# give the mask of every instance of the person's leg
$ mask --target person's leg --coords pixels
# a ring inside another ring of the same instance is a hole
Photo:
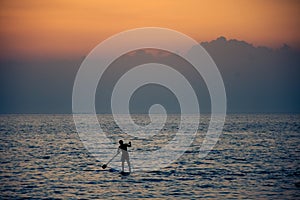
[[[122,172],[124,172],[124,163],[126,159],[123,149],[122,152],[121,158],[122,166]]]
[[[127,163],[129,168],[129,172],[131,172],[131,167],[129,159],[127,159]]]

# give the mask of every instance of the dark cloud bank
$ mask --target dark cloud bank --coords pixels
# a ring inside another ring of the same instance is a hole
[[[264,47],[255,47],[243,41],[233,40],[226,40],[223,36],[213,41],[201,43],[215,61],[222,75],[226,89],[228,110],[229,113],[300,113],[300,82],[299,77],[300,73],[300,52],[285,45],[278,49],[272,49]],[[21,60],[8,60],[2,59],[0,65],[0,113],[72,113],[72,89],[74,80],[82,60],[38,59],[29,61]],[[148,61],[156,61],[174,66],[183,71],[193,85],[200,101],[200,109],[205,112],[209,112],[210,106],[208,93],[204,83],[183,60],[172,59],[165,55],[155,55],[140,51],[133,55],[124,55],[113,63],[115,70],[107,71],[107,76],[101,81],[102,87],[98,87],[96,98],[96,108],[99,113],[105,113],[110,111],[109,104],[110,91],[117,76],[119,76],[131,67]],[[178,103],[173,94],[166,89],[155,85],[150,85],[140,88],[131,99],[130,109],[134,113],[146,112],[150,105],[154,103],[160,103],[166,106],[169,113],[179,112]],[[132,59],[139,55],[140,59]]]

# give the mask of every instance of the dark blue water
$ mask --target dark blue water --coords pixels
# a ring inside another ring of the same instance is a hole
[[[116,172],[110,172],[101,168],[102,163],[98,161],[85,149],[78,136],[71,115],[1,115],[0,120],[0,143],[1,157],[0,178],[1,182],[0,191],[0,198],[71,198],[122,199],[147,197],[152,198],[161,198],[196,199],[200,198],[219,199],[300,199],[300,115],[228,115],[223,133],[215,147],[205,159],[198,159],[198,143],[197,139],[180,159],[166,168],[157,171],[147,172],[135,172],[128,176],[122,176]],[[204,134],[207,127],[204,122],[199,128],[199,135]],[[114,128],[107,125],[107,129]]]

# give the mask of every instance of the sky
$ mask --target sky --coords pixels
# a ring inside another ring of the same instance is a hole
[[[228,0],[224,1],[214,0],[209,1],[193,0],[184,1],[174,0],[144,1],[134,0],[121,1],[108,0],[104,1],[90,0],[85,1],[67,0],[45,0],[41,1],[31,0],[0,0],[0,57],[5,58],[20,58],[24,59],[57,57],[64,58],[72,58],[86,55],[90,50],[100,42],[112,35],[128,29],[150,26],[155,26],[173,29],[184,33],[200,42],[213,40],[220,36],[246,41],[257,46],[266,46],[277,48],[285,43],[293,47],[300,47],[300,1],[294,0]]]
[[[193,38],[203,45],[213,58],[220,70],[226,88],[228,105],[228,112],[295,112],[300,113],[300,97],[299,93],[300,85],[298,76],[300,63],[300,0],[212,0],[208,1],[194,0],[155,0],[151,1],[129,0],[124,1],[104,0],[88,0],[84,1],[68,0],[21,0],[0,0],[0,113],[72,113],[72,91],[75,78],[81,63],[87,54],[98,44],[113,35],[126,30],[144,27],[160,27],[172,29],[183,33]],[[163,92],[157,92],[151,86],[152,95],[148,96],[141,90],[136,96],[136,101],[142,98],[142,103],[159,103],[149,97],[159,94],[163,102],[170,102],[171,95],[163,96]],[[197,92],[198,98],[203,98],[206,94],[203,88],[203,84],[197,82]],[[122,58],[112,74],[120,74],[124,68]],[[97,106],[104,111],[109,106],[99,100]],[[103,88],[107,95],[102,98],[108,99],[110,93],[105,91],[111,86],[112,82],[108,82],[108,87]],[[135,109],[144,111],[144,105],[137,104]],[[146,60],[150,58],[156,60],[149,53],[144,55]],[[209,111],[209,99],[203,101]],[[175,100],[170,106],[173,110],[177,104]],[[193,74],[191,70],[185,69],[184,73]],[[176,65],[181,62],[174,62],[170,64]]]

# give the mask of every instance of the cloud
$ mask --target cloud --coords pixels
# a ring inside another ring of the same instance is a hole
[[[223,36],[213,41],[201,43],[213,58],[222,74],[225,83],[227,94],[229,111],[234,112],[299,112],[300,108],[298,103],[300,99],[298,92],[300,88],[298,75],[300,71],[300,60],[299,58],[300,52],[285,45],[278,49],[272,49],[265,47],[256,47],[244,41],[232,40],[227,40]]]

